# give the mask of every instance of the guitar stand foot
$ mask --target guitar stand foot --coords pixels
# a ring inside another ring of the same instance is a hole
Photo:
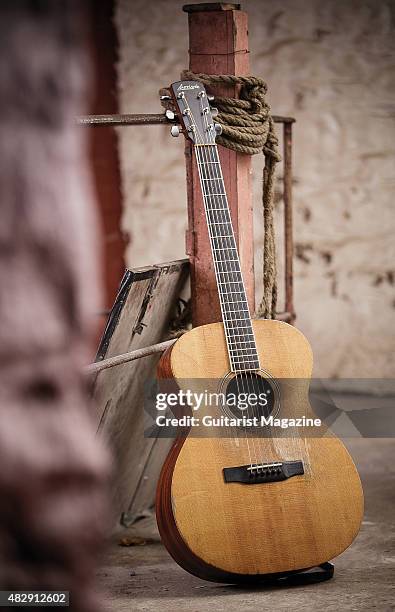
[[[330,562],[325,562],[317,566],[304,570],[299,570],[278,575],[271,577],[268,576],[266,582],[275,585],[298,586],[318,583],[330,580],[334,574],[334,564]]]

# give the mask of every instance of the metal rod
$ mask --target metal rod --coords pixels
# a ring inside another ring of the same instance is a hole
[[[170,340],[122,354],[90,364],[84,368],[84,374],[96,374],[103,370],[127,363],[153,354],[164,352],[166,349],[174,344],[178,338],[175,338]],[[287,312],[280,313],[277,313],[276,319],[288,322],[292,322],[294,317],[293,313]]]
[[[89,115],[77,117],[76,121],[79,126],[91,127],[95,127],[139,125],[171,125],[173,122],[168,119],[165,115],[160,113],[161,114],[120,114],[98,115]],[[275,123],[291,124],[296,120],[291,117],[277,116],[272,116]]]
[[[285,311],[291,314],[291,323],[295,318],[293,302],[293,241],[292,218],[292,123],[284,123],[283,131],[284,141],[283,145],[284,149],[284,174],[283,183],[284,191],[283,195],[284,199],[284,225],[285,247]]]
[[[165,124],[170,125],[172,122],[162,113],[160,114],[121,114],[99,115],[89,115],[77,117],[77,124],[81,126],[94,127],[132,125],[152,125]]]
[[[84,372],[87,374],[95,374],[103,370],[127,363],[137,359],[157,353],[163,352],[169,347],[173,345],[177,338],[175,338],[167,341],[146,347],[105,359],[101,361],[93,363],[85,367]]]

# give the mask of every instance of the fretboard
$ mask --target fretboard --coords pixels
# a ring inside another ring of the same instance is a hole
[[[207,145],[195,145],[195,151],[204,203],[220,302],[231,368],[234,372],[254,370],[259,369],[259,361],[247,298],[241,270],[240,261],[231,219],[217,147],[214,143]]]

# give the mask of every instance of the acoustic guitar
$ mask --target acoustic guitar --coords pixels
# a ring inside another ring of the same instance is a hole
[[[158,484],[156,509],[158,526],[164,544],[177,563],[192,574],[208,580],[237,583],[284,575],[320,565],[337,556],[351,544],[359,530],[363,513],[363,495],[359,476],[350,456],[342,443],[321,425],[311,434],[306,423],[315,417],[309,403],[309,383],[312,371],[312,350],[306,338],[295,327],[277,320],[251,320],[216,142],[220,128],[213,122],[213,115],[204,86],[196,81],[181,81],[170,85],[171,94],[183,132],[192,142],[201,185],[222,314],[222,322],[200,326],[187,332],[163,355],[159,365],[159,378],[173,379],[179,389],[203,393],[216,387],[224,402],[214,406],[207,402],[196,412],[201,420],[214,423],[209,434],[196,436],[193,426],[176,439],[164,464]],[[262,397],[262,402],[247,402],[243,409],[227,402],[227,397]],[[270,424],[270,416],[273,422],[287,420],[292,425],[287,429]]]

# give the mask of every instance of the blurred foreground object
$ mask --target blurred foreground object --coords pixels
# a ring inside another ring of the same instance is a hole
[[[90,360],[89,342],[92,337],[92,314],[98,307],[96,224],[90,182],[86,171],[84,131],[73,127],[73,118],[82,111],[88,94],[89,66],[83,46],[82,19],[78,2],[19,1],[0,4],[0,187],[1,218],[0,231],[0,361],[0,589],[69,589],[72,610],[93,612],[99,609],[93,582],[95,561],[106,522],[106,486],[109,462],[107,455],[94,434],[87,394],[81,374],[82,365]]]

